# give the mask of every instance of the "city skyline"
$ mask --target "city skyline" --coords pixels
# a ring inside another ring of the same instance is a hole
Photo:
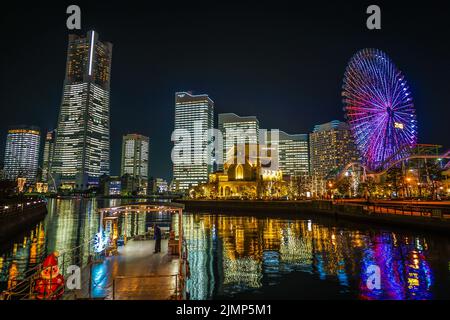
[[[359,0],[310,2],[189,1],[175,5],[170,2],[136,2],[116,3],[104,0],[66,2],[14,4],[4,12],[1,58],[0,177],[0,302],[49,301],[155,301],[155,313],[164,304],[164,315],[182,317],[277,317],[280,311],[298,315],[301,301],[424,300],[450,300],[450,139],[448,124],[450,117],[450,44],[448,39],[450,3],[368,2]],[[276,306],[282,300],[291,300],[292,308]]]
[[[390,55],[407,77],[415,94],[415,102],[419,124],[419,142],[441,144],[448,148],[448,138],[433,127],[445,128],[446,110],[441,107],[449,104],[445,91],[448,81],[442,74],[449,66],[440,54],[435,55],[442,66],[438,71],[427,63],[426,54],[429,49],[433,55],[440,48],[439,31],[420,45],[411,41],[417,35],[424,37],[439,22],[419,27],[411,23],[402,27],[402,37],[389,31],[419,13],[407,7],[396,23],[392,20],[396,8],[384,7],[384,28],[378,33],[369,33],[363,29],[364,6],[355,8],[331,6],[322,12],[313,6],[306,8],[312,18],[301,16],[296,18],[285,10],[276,8],[268,26],[262,23],[265,13],[257,11],[248,22],[230,8],[223,12],[237,23],[233,28],[214,8],[201,10],[211,14],[202,26],[209,26],[214,18],[221,17],[215,30],[222,36],[220,41],[207,36],[206,28],[189,26],[212,45],[206,62],[188,51],[195,47],[188,39],[178,38],[176,43],[168,43],[169,36],[180,30],[181,22],[170,20],[173,29],[155,28],[155,24],[146,28],[139,22],[140,29],[129,39],[120,36],[117,27],[110,20],[118,15],[118,7],[113,7],[103,18],[98,6],[80,5],[90,13],[84,16],[82,35],[92,27],[105,39],[115,44],[115,58],[113,64],[111,114],[111,174],[119,174],[121,136],[128,132],[136,132],[148,136],[155,141],[153,154],[161,154],[161,160],[152,165],[150,176],[171,179],[170,136],[173,126],[173,92],[191,90],[195,93],[206,93],[215,99],[215,113],[233,112],[239,114],[256,116],[264,128],[277,128],[287,132],[310,133],[314,125],[335,119],[344,120],[340,95],[343,75],[347,62],[356,51],[364,47],[379,47]],[[39,126],[43,133],[56,127],[56,121],[61,95],[61,80],[63,76],[68,31],[62,22],[61,27],[43,35],[41,40],[44,44],[41,64],[31,66],[13,55],[28,45],[16,43],[5,55],[18,71],[28,67],[43,76],[42,84],[33,81],[33,77],[20,79],[21,87],[31,87],[30,96],[36,98],[37,104],[15,94],[15,87],[2,93],[2,104],[14,106],[6,118],[1,120],[2,136],[6,137],[6,127],[20,123]],[[155,30],[156,44],[153,59],[142,61],[139,66],[128,58],[136,53],[138,36],[146,34],[145,30]],[[334,31],[328,28],[339,19],[332,16],[332,12],[360,17],[350,24],[359,26],[353,29],[345,25]],[[317,27],[323,24],[316,39],[300,32],[302,26]],[[342,35],[348,31],[350,40],[347,46],[331,41],[332,35]],[[172,53],[164,60],[163,55],[179,45],[187,46],[183,57]],[[259,42],[264,35],[282,47],[276,51]],[[15,77],[10,67],[6,65],[3,80],[4,88],[7,79]],[[156,8],[162,19],[169,17],[167,7]],[[305,43],[312,52],[299,55],[299,50]],[[136,78],[139,89],[126,84],[130,78]],[[417,59],[405,53],[412,50],[424,59]],[[225,54],[218,54],[218,49],[233,45]],[[0,141],[1,158],[3,158],[5,138]],[[161,69],[169,65],[168,75],[161,76]],[[197,17],[194,9],[186,9],[191,18]],[[232,71],[226,69],[230,62],[236,63]],[[132,113],[143,114],[138,122]],[[244,31],[242,36],[235,37],[239,30]],[[301,37],[288,38],[297,32]],[[251,22],[261,29],[257,33]],[[122,14],[124,19],[128,20],[126,10]],[[192,74],[194,68],[198,68],[198,75]],[[438,109],[445,113],[438,118]],[[280,62],[280,57],[286,57],[285,62]],[[17,35],[26,32],[20,28]],[[19,12],[12,10],[12,17]]]

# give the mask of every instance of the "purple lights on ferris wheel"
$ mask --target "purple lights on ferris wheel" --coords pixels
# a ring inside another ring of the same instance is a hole
[[[412,96],[404,76],[385,53],[377,49],[364,49],[357,52],[351,59],[345,71],[342,95],[347,121],[351,129],[363,163],[369,169],[375,171],[386,169],[394,162],[407,156],[409,152],[417,143],[417,124]]]

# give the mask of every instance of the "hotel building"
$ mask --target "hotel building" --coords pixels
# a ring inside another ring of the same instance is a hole
[[[311,173],[315,186],[316,192],[323,194],[325,186],[326,179],[330,178],[350,162],[359,160],[359,155],[356,148],[352,134],[347,123],[336,120],[315,126],[310,136],[310,162]]]
[[[35,183],[37,174],[38,167],[40,144],[40,131],[38,127],[18,126],[8,130],[6,142],[6,146],[4,160],[4,174],[6,179],[15,180],[18,178],[26,178],[26,183]]]

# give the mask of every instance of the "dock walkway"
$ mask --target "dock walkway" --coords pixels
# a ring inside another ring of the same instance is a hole
[[[89,297],[89,280],[88,282],[90,270],[87,268],[82,271],[82,289],[71,293],[66,294],[66,299],[87,299],[91,298],[95,299],[120,300],[165,300],[169,299],[176,294],[177,284],[177,276],[179,269],[179,257],[168,254],[168,240],[161,240],[161,253],[154,253],[154,240],[129,240],[126,245],[118,248],[118,254],[115,256],[107,257],[101,262],[92,264],[92,273],[91,294]]]

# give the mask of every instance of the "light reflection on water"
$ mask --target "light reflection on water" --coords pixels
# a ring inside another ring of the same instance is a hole
[[[187,243],[191,277],[187,282],[190,298],[195,299],[266,297],[287,298],[320,298],[322,294],[328,298],[386,299],[423,299],[450,298],[450,238],[437,235],[420,235],[414,231],[399,232],[388,228],[371,227],[357,224],[344,228],[334,221],[310,220],[298,217],[282,218],[278,217],[200,214],[186,214],[184,218],[184,235]],[[91,240],[98,231],[99,217],[95,210],[99,207],[120,205],[120,200],[101,201],[74,200],[49,200],[49,213],[43,221],[10,244],[3,244],[0,248],[0,289],[11,286],[50,252],[55,251],[63,252]],[[150,223],[148,215],[128,214],[126,224],[122,219],[119,226],[120,234],[130,236],[144,233]],[[381,289],[369,290],[366,284],[369,278],[365,271],[371,265],[379,265],[381,276]],[[86,260],[93,249],[89,246],[82,246],[76,253],[65,255],[65,266]],[[95,282],[104,285],[106,270],[95,270]],[[173,222],[174,231],[178,222],[176,216]],[[316,288],[320,296],[313,293]]]
[[[296,298],[296,294],[302,297],[308,297],[309,286],[314,286],[319,280],[324,284],[337,285],[339,289],[336,298],[383,299],[420,299],[449,298],[450,284],[449,270],[442,268],[450,258],[450,247],[448,238],[414,236],[407,234],[376,229],[351,229],[316,223],[300,219],[266,218],[198,214],[185,217],[185,236],[187,240],[190,264],[192,276],[188,283],[191,299],[209,299],[217,297],[247,297],[264,298],[266,292],[284,285],[283,280],[286,275],[294,275],[291,279],[296,282],[295,275],[310,275],[306,283],[299,281],[297,291],[280,290],[279,298]],[[367,282],[371,273],[366,273],[370,265],[376,265],[380,267],[381,289],[368,290]],[[324,291],[324,296],[330,295]]]

